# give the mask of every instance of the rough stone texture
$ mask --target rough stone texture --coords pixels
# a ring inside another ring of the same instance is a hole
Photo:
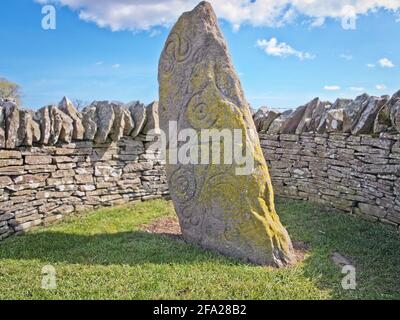
[[[271,126],[272,122],[280,116],[280,112],[273,110],[271,110],[265,107],[261,107],[253,116],[254,121],[256,128],[257,132],[267,132]]]
[[[31,110],[21,110],[19,115],[20,121],[19,125],[16,146],[32,146],[33,143],[40,142],[40,137],[41,133],[39,124],[33,120],[34,114]]]
[[[59,104],[59,109],[71,118],[73,122],[73,130],[72,139],[75,140],[83,140],[85,131],[82,122],[82,116],[76,109],[71,101],[66,97],[64,97]]]
[[[91,141],[84,142],[78,141],[68,144],[62,143],[57,146],[26,147],[22,146],[12,150],[0,150],[0,226],[0,240],[5,238],[15,233],[19,234],[39,225],[46,225],[59,220],[74,212],[90,210],[103,206],[108,206],[139,200],[145,200],[167,196],[169,192],[166,181],[165,171],[160,155],[148,150],[143,142],[126,136],[118,142],[107,145],[96,145]],[[147,160],[150,155],[153,160]]]
[[[390,117],[392,125],[399,133],[400,131],[400,98],[398,99],[395,100],[397,101],[393,101],[390,107]]]
[[[144,125],[145,125],[147,120],[146,113],[146,106],[138,101],[136,101],[128,104],[127,106],[131,113],[134,123],[134,128],[132,132],[131,131],[131,136],[134,138],[138,136],[139,134],[143,129]]]
[[[129,136],[134,128],[134,124],[130,113],[128,109],[121,103],[113,103],[113,110],[115,117],[110,136],[113,142],[119,141],[124,135]]]
[[[209,2],[202,2],[192,11],[183,14],[170,33],[161,56],[159,68],[160,98],[160,127],[168,133],[169,121],[178,121],[178,129],[194,128],[199,134],[201,129],[242,129],[248,149],[255,162],[255,169],[252,174],[240,176],[236,174],[237,165],[187,165],[167,163],[167,175],[172,197],[180,222],[184,238],[205,247],[255,263],[279,266],[287,265],[293,261],[292,244],[275,211],[273,193],[267,167],[257,137],[249,106],[244,97],[239,80],[233,68],[227,46],[219,28],[216,17]]]
[[[355,135],[362,134],[367,134],[373,132],[374,123],[377,116],[382,107],[387,103],[388,99],[384,98],[373,97],[369,97],[368,101],[366,103],[361,111],[357,121],[352,128],[351,133]]]
[[[344,109],[343,126],[343,132],[349,133],[352,132],[353,128],[358,120],[362,112],[368,103],[370,96],[366,94],[363,94],[355,99],[355,100],[350,102],[348,105],[343,108]]]
[[[325,131],[329,133],[336,132],[340,132],[343,130],[344,110],[342,109],[336,109],[328,111],[326,121],[326,129]]]
[[[267,134],[276,134],[281,133],[284,126],[287,120],[291,115],[293,112],[292,110],[288,110],[284,112],[277,118],[272,122],[267,132],[269,133]]]
[[[307,104],[306,104],[304,113],[302,118],[299,122],[295,131],[296,134],[300,134],[304,131],[309,131],[310,127],[314,127],[311,123],[312,119],[313,119],[314,111],[318,108],[321,103],[322,102],[318,99],[320,98],[316,98]]]
[[[143,129],[142,128],[142,133],[147,136],[149,135],[151,136],[157,135],[160,133],[159,120],[159,101],[155,101],[146,107],[146,122]],[[151,131],[152,135],[150,135]]]
[[[379,138],[373,138],[369,136],[357,136],[338,132],[329,134],[304,133],[291,138],[291,142],[286,135],[266,135],[260,134],[261,143],[270,169],[272,179],[276,194],[280,196],[311,201],[329,207],[357,215],[367,220],[379,222],[398,228],[400,224],[400,143],[398,135],[389,135]]]
[[[51,133],[50,144],[54,145],[59,141],[69,143],[72,141],[73,129],[73,121],[70,117],[60,110],[55,106],[51,106],[49,111],[51,122]]]
[[[90,105],[81,114],[75,110],[66,97],[58,106],[47,106],[35,112],[20,108],[12,101],[0,100],[0,240],[14,233],[21,233],[40,224],[47,225],[75,211],[89,210],[100,206],[156,198],[168,194],[164,165],[158,154],[149,148],[144,130],[147,113],[150,119],[147,129],[158,129],[157,104],[153,102],[148,109],[139,102],[127,104],[134,130],[127,113],[123,104],[105,101],[97,111],[97,103]],[[307,200],[358,215],[367,220],[383,223],[395,228],[400,227],[400,90],[391,97],[368,98],[372,105],[364,104],[352,117],[346,133],[338,127],[333,130],[329,114],[339,113],[354,101],[339,98],[335,103],[321,102],[316,106],[310,103],[306,107],[302,117],[296,117],[291,126],[298,134],[282,134],[282,129],[289,117],[293,121],[293,111],[286,111],[270,124],[269,116],[261,118],[258,125],[262,132],[268,128],[268,134],[259,133],[261,144],[269,165],[276,193],[281,196]],[[217,76],[216,83],[226,96],[233,100],[235,107],[245,104],[227,89],[226,83],[236,83],[235,77],[221,77],[223,69],[217,63],[218,73],[211,69],[210,77]],[[174,37],[170,53],[180,59],[184,58],[187,47],[186,40],[180,42]],[[110,109],[114,115],[114,121],[99,119]],[[198,84],[195,80],[186,87],[192,94]],[[190,57],[202,57],[203,53],[192,49]],[[243,187],[256,194],[251,183],[244,182]],[[375,101],[384,105],[379,109],[371,127],[373,115],[378,108]],[[100,144],[94,141],[99,126],[101,135]],[[227,193],[237,194],[237,189],[226,186]],[[175,97],[171,97],[171,103],[175,103]]]
[[[115,120],[114,105],[106,101],[99,101],[92,104],[96,109],[96,117],[97,129],[94,141],[99,144],[108,142],[106,141],[113,127],[114,121]]]
[[[327,121],[328,115],[330,111],[339,109],[343,109],[352,101],[348,99],[337,99],[334,104],[330,105],[332,104],[327,103],[326,107],[322,110],[320,115],[318,119],[320,119],[319,123],[315,131],[313,130],[311,131],[321,133],[326,133],[327,125]]]
[[[5,147],[9,149],[12,149],[16,147],[16,145],[18,137],[19,115],[19,110],[17,104],[13,102],[7,102],[4,104],[5,120],[5,132],[6,134]]]
[[[82,124],[84,128],[84,140],[94,140],[97,130],[97,126],[98,128],[97,122],[96,107],[92,105],[90,105],[83,110],[83,115]]]
[[[317,97],[318,101],[317,105],[315,108],[312,113],[311,118],[308,125],[301,131],[303,132],[297,131],[297,133],[308,132],[317,132],[320,127],[325,125],[324,121],[326,120],[326,116],[328,111],[332,108],[332,104],[330,102],[324,101],[320,101]]]
[[[292,113],[288,116],[288,117],[284,122],[282,126],[281,133],[286,134],[292,134],[296,133],[297,128],[304,117],[307,107],[306,105],[298,108]]]
[[[5,109],[3,105],[3,101],[0,101],[0,148],[5,148],[6,138],[6,134],[5,129],[6,131],[5,120]]]
[[[41,135],[40,143],[46,145],[50,143],[51,133],[51,127],[52,127],[50,114],[49,110],[49,106],[45,106],[37,111],[34,116],[35,121],[39,122],[41,133],[40,137]]]
[[[46,225],[59,220],[74,211],[85,211],[101,206],[139,200],[146,200],[163,196],[168,194],[164,166],[158,155],[148,149],[148,143],[129,137],[123,137],[119,142],[105,145],[97,145],[90,141],[75,141],[69,144],[61,143],[57,147],[38,144],[41,134],[37,123],[36,147],[19,146],[13,149],[0,149],[0,226],[0,240],[13,234],[23,232],[40,224]],[[300,135],[272,135],[259,133],[261,144],[269,165],[275,191],[280,196],[311,201],[357,215],[365,219],[386,224],[399,229],[400,220],[400,136],[395,134],[382,134],[378,139],[367,135],[357,136],[343,133],[327,134],[304,133]]]

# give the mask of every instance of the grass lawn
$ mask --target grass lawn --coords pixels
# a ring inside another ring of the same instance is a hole
[[[170,201],[159,200],[120,207],[103,209],[78,217],[73,217],[49,228],[41,228],[22,236],[9,238],[0,243],[0,299],[358,299],[362,298],[373,299],[400,298],[400,235],[391,229],[339,213],[330,213],[319,207],[302,202],[283,200],[278,200],[277,207],[282,220],[294,240],[306,243],[309,247],[305,260],[292,268],[278,269],[250,265],[209,252],[164,235],[145,232],[143,226],[161,217],[175,214]],[[333,251],[351,259],[357,270],[357,290],[344,290],[341,286],[342,275],[341,268],[334,264],[331,258]],[[41,288],[42,268],[46,265],[54,266],[57,273],[57,290],[45,290]]]

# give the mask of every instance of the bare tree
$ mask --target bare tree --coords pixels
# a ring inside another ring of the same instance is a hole
[[[77,110],[80,111],[82,111],[85,107],[89,105],[89,103],[90,102],[79,99],[74,99],[72,102]]]
[[[10,81],[4,78],[0,78],[0,98],[5,99],[10,99],[14,100],[19,103],[20,103],[21,97],[21,87],[17,84]]]

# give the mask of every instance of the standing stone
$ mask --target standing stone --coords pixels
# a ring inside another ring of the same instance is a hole
[[[160,60],[159,68],[160,100],[159,112],[161,129],[168,133],[170,121],[177,121],[178,131],[190,128],[195,130],[199,136],[201,129],[241,129],[244,143],[251,155],[255,167],[250,175],[237,175],[238,164],[216,164],[204,165],[171,163],[167,157],[167,177],[172,199],[179,218],[184,238],[205,248],[211,249],[258,264],[282,266],[292,263],[294,259],[291,241],[275,210],[273,190],[267,166],[263,156],[248,103],[246,101],[237,75],[233,67],[226,43],[219,28],[216,17],[210,4],[202,1],[194,10],[183,14],[175,25],[168,38]],[[174,147],[170,144],[166,154]]]
[[[67,97],[63,97],[63,98],[59,104],[59,109],[69,116],[73,121],[73,130],[72,139],[75,140],[83,140],[84,136],[84,127],[82,123],[82,116],[76,109],[73,104]]]

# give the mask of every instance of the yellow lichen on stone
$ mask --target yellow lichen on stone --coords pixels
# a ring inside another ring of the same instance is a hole
[[[167,158],[167,174],[171,195],[181,224],[183,236],[188,240],[209,248],[256,263],[280,266],[289,264],[293,261],[292,246],[289,235],[281,223],[275,210],[273,189],[266,162],[257,135],[248,104],[245,99],[240,82],[235,72],[225,43],[210,4],[203,2],[194,10],[181,16],[168,38],[160,60],[159,74],[160,92],[160,125],[164,131],[168,131],[168,120],[178,121],[178,130],[190,128],[197,131],[197,140],[201,141],[200,152],[206,151],[206,156],[213,155],[210,142],[202,140],[203,129],[216,130],[221,138],[214,147],[219,147],[217,157],[208,160],[219,160],[210,164],[172,164]],[[252,160],[252,170],[246,175],[237,175],[237,169],[243,169],[244,164],[233,162],[227,163],[222,161],[228,148],[239,148],[239,154]],[[223,139],[223,130],[230,130],[232,135],[236,129],[240,132],[241,142],[234,140],[235,146],[227,145]]]

